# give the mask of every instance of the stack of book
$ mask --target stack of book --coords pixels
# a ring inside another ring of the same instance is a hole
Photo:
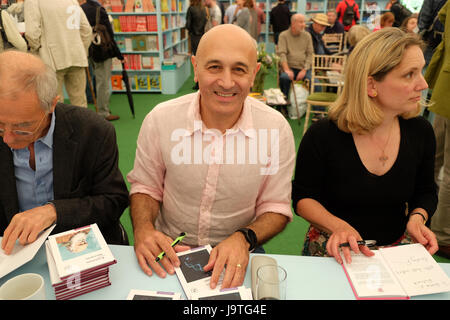
[[[110,285],[109,274],[109,266],[116,263],[115,259],[100,231],[96,223],[88,226],[49,236],[46,245],[47,260],[51,282],[55,292],[55,296],[57,300],[67,300],[78,296]]]

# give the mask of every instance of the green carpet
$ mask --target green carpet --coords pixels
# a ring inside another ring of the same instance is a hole
[[[188,93],[192,93],[193,79],[193,75],[191,71],[191,76],[184,84],[177,94],[167,95],[152,93],[145,94],[141,93],[133,94],[135,113],[135,118],[133,118],[129,108],[127,97],[125,94],[113,94],[111,98],[110,105],[111,112],[120,116],[120,120],[113,121],[117,135],[117,141],[119,149],[119,166],[129,188],[129,184],[125,177],[132,169],[134,162],[137,138],[142,122],[147,114],[159,103]],[[301,255],[305,234],[309,224],[303,219],[294,214],[293,221],[287,225],[284,231],[279,234],[264,245],[266,252],[272,254]],[[288,119],[294,134],[296,147],[297,151],[301,139],[303,128],[303,121],[299,124],[297,120]],[[134,241],[129,210],[128,208],[122,216],[121,220],[129,236],[131,246]],[[275,70],[273,70],[266,78],[265,85],[265,89],[277,87]],[[435,256],[436,260],[440,262],[450,262],[449,260]],[[94,106],[90,104],[89,108],[95,110]]]

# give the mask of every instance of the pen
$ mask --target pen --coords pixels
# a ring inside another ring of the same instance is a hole
[[[183,240],[187,233],[183,232],[172,242],[171,246],[173,247]],[[165,255],[166,254],[163,250],[157,257],[155,260],[155,262],[159,262]]]
[[[361,240],[356,242],[358,243],[356,244],[360,245],[364,245],[369,247],[371,246],[375,246],[376,242],[376,240]],[[339,245],[339,247],[350,247],[350,244],[347,242]]]

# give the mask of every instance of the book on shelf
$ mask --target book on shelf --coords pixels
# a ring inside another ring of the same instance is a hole
[[[49,236],[46,242],[47,263],[48,265],[51,283],[54,290],[56,299],[60,300],[69,299],[94,290],[110,285],[109,274],[109,267],[117,262],[116,261],[96,223],[81,228],[75,229]]]
[[[122,79],[122,75],[112,75],[111,78],[111,84],[112,90],[119,91],[124,89],[123,84],[122,86],[123,82]]]
[[[124,7],[123,0],[110,0],[111,8],[112,12],[122,12]]]
[[[370,257],[359,254],[352,253],[352,262],[348,265],[344,259],[343,265],[344,271],[349,281],[354,294],[357,299],[408,299],[413,296],[441,293],[450,291],[450,279],[438,264],[428,252],[423,245],[416,243],[417,244],[402,245],[394,247],[382,248],[373,251],[375,255]]]

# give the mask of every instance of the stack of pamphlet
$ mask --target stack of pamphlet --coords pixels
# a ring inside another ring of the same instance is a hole
[[[176,273],[188,300],[253,300],[251,289],[243,286],[234,288],[220,289],[223,280],[224,272],[220,277],[216,289],[211,289],[210,286],[212,271],[205,272],[203,268],[209,261],[210,253],[212,249],[210,245],[200,247],[177,253],[180,260],[180,267],[175,268]]]
[[[109,266],[116,263],[115,259],[100,231],[96,223],[88,226],[72,230],[49,236],[46,245],[47,260],[51,282],[55,292],[55,296],[57,300],[66,300],[110,285],[109,274]]]

